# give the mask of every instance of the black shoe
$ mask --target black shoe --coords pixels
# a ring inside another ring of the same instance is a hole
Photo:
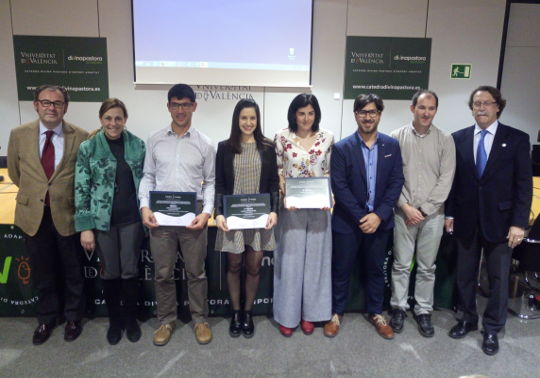
[[[431,318],[431,314],[421,314],[419,315],[415,315],[414,317],[418,325],[418,329],[421,335],[425,337],[433,337],[434,335],[434,328],[432,325]]]
[[[123,331],[123,327],[118,323],[120,322],[111,320],[110,323],[107,333],[106,338],[110,345],[116,345],[121,340]]]
[[[255,329],[251,311],[245,311],[244,314],[242,321],[242,330],[244,337],[249,338],[253,337]]]
[[[474,331],[478,329],[477,323],[474,323],[463,320],[459,320],[457,324],[450,330],[448,335],[452,338],[457,339],[463,338],[466,334],[472,331]]]
[[[129,341],[132,342],[137,342],[141,337],[141,330],[136,318],[132,316],[128,316],[126,319],[125,325],[126,335]]]
[[[498,352],[499,348],[498,338],[497,333],[493,332],[492,333],[484,332],[483,338],[482,349],[485,354],[490,356],[494,355]]]
[[[404,323],[404,319],[407,317],[406,312],[400,309],[393,309],[392,312],[392,316],[389,323],[394,332],[399,333],[401,333],[403,329]]]
[[[229,330],[229,333],[231,337],[239,337],[242,332],[242,319],[241,312],[239,311],[234,311],[233,315],[231,319]]]
[[[42,323],[37,327],[33,335],[32,341],[34,345],[40,345],[47,341],[51,334],[52,334],[52,330],[54,329],[54,325],[50,324]]]
[[[82,327],[80,319],[75,321],[72,320],[67,322],[65,327],[64,340],[69,342],[74,340],[78,338],[82,331]]]

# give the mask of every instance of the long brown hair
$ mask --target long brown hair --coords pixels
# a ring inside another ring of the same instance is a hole
[[[260,111],[258,104],[253,99],[241,99],[236,105],[233,112],[230,136],[228,140],[233,152],[237,154],[242,152],[241,141],[242,134],[239,125],[240,112],[246,108],[254,108],[255,110],[257,121],[256,127],[253,133],[258,150],[262,149],[266,146],[273,148],[273,142],[262,134]]]

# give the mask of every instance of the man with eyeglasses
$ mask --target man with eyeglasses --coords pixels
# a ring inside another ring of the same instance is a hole
[[[358,130],[334,145],[331,162],[331,180],[335,203],[332,219],[333,241],[332,272],[332,299],[333,317],[324,327],[324,334],[329,337],[336,336],[339,331],[346,304],[349,289],[350,277],[358,255],[360,255],[365,279],[365,309],[369,316],[369,320],[375,328],[379,335],[386,339],[392,339],[395,335],[382,314],[383,308],[385,279],[384,264],[388,249],[388,242],[394,223],[394,207],[400,195],[404,181],[401,155],[398,141],[377,131],[384,105],[382,99],[375,94],[358,95],[354,103],[354,112]]]
[[[162,346],[168,343],[175,328],[177,316],[177,304],[176,285],[173,275],[178,247],[180,247],[187,277],[189,303],[196,340],[201,344],[208,344],[212,338],[212,333],[208,323],[207,284],[205,269],[205,261],[207,249],[207,223],[213,210],[214,196],[214,181],[215,151],[210,139],[192,126],[192,116],[197,107],[195,92],[189,85],[178,84],[169,89],[167,107],[172,119],[171,124],[153,135],[148,139],[142,180],[140,184],[139,193],[142,221],[150,230],[150,245],[155,267],[155,291],[157,302],[157,316],[161,326],[154,332],[153,341],[155,345]],[[197,196],[197,215],[191,224],[185,227],[159,225],[149,205],[149,191],[195,192]]]
[[[80,259],[81,247],[74,226],[74,170],[79,144],[89,136],[87,132],[63,120],[68,108],[69,97],[65,88],[54,85],[42,85],[35,90],[33,106],[38,115],[39,119],[13,129],[10,134],[8,150],[8,173],[13,182],[19,188],[15,213],[15,224],[20,227],[25,235],[26,248],[31,258],[33,284],[39,299],[36,308],[36,313],[39,324],[33,335],[33,345],[43,344],[50,336],[55,326],[61,321],[66,320],[64,339],[71,342],[79,336],[82,330],[81,320],[83,303],[83,279]]]
[[[498,120],[506,104],[499,90],[490,86],[480,86],[470,94],[469,105],[476,123],[472,126],[453,133],[456,150],[456,171],[452,189],[447,202],[445,226],[447,232],[453,233],[457,240],[457,271],[456,276],[459,308],[462,312],[457,324],[448,332],[451,338],[460,339],[470,332],[478,329],[478,316],[476,306],[476,294],[479,263],[482,249],[489,282],[489,296],[482,320],[483,330],[482,350],[487,356],[498,353],[499,346],[497,334],[504,327],[506,320],[512,250],[522,242],[527,225],[532,197],[532,172],[529,136],[522,131],[502,124]]]
[[[432,124],[438,108],[438,97],[434,91],[420,90],[413,95],[410,109],[413,115],[412,122],[392,132],[391,136],[399,141],[403,162],[405,181],[395,212],[395,225],[393,237],[392,294],[390,304],[392,308],[390,325],[396,334],[402,332],[407,311],[409,307],[408,300],[411,265],[415,258],[416,272],[414,294],[415,303],[413,312],[420,334],[426,337],[432,337],[434,333],[431,317],[433,309],[433,296],[435,280],[435,262],[444,226],[444,204],[451,189],[455,168],[455,149],[452,137]]]

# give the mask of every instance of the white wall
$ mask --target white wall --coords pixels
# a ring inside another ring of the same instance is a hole
[[[352,100],[341,100],[343,91],[346,35],[375,36],[432,37],[432,60],[429,86],[438,93],[441,101],[436,122],[441,128],[451,131],[470,125],[473,121],[466,104],[469,93],[475,87],[482,84],[496,85],[496,81],[505,5],[505,0],[377,0],[314,0],[314,15],[312,91],[318,97],[322,110],[322,127],[332,130],[338,139],[351,133],[356,128],[352,114]],[[12,34],[35,35],[107,37],[109,76],[109,94],[126,102],[130,115],[127,127],[145,140],[154,131],[167,125],[170,119],[165,106],[167,86],[135,86],[133,82],[131,6],[130,0],[1,0],[0,5],[0,109],[3,125],[0,134],[0,155],[5,154],[10,129],[36,117],[30,102],[17,102]],[[216,143],[228,136],[234,99],[215,99],[216,93],[222,98],[237,94],[253,96],[263,109],[265,134],[272,137],[277,129],[286,127],[286,112],[291,99],[302,90],[298,88],[284,89],[257,88],[238,89],[199,88],[199,106],[194,117],[194,125],[210,136]],[[410,121],[409,101],[387,101],[380,128],[385,133]],[[90,131],[98,126],[98,103],[72,103],[66,116],[68,120]],[[450,80],[450,63],[472,63],[472,78],[468,80]],[[333,99],[336,92],[341,97],[337,100]]]
[[[511,5],[505,56],[504,68],[501,86],[502,95],[507,98],[507,106],[501,117],[501,121],[528,132],[531,137],[531,143],[537,143],[537,137],[540,126],[540,108],[539,104],[540,94],[540,76],[539,72],[540,62],[540,4],[513,4]]]

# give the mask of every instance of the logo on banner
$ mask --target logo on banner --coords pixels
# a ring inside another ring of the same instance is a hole
[[[17,270],[17,275],[19,279],[24,285],[28,285],[30,281],[29,282],[31,275],[31,268],[29,264],[29,258],[24,256],[19,257],[15,259],[19,264]]]
[[[363,52],[351,51],[350,63],[355,64],[371,64],[384,65],[384,53],[367,52]]]
[[[102,56],[77,56],[71,55],[67,57],[68,62],[69,61],[76,61],[93,64],[99,64],[103,63],[104,59]]]
[[[194,90],[196,95],[196,100],[213,101],[237,101],[241,99],[249,99],[254,100],[251,90],[251,86],[226,86],[202,85],[200,86],[194,86]]]
[[[23,256],[19,256],[15,260],[18,264],[16,268],[17,274],[18,279],[22,282],[23,285],[28,285],[30,282],[31,272],[32,270],[29,263],[30,258]],[[0,272],[0,284],[8,284],[9,275],[13,258],[12,256],[6,256],[3,263],[2,268]]]
[[[20,51],[20,60],[21,64],[35,64],[44,65],[42,64],[57,65],[58,61],[55,53],[43,52],[32,52]]]
[[[9,274],[12,258],[11,256],[7,256],[4,261],[3,268],[1,272],[0,273],[0,284],[6,284],[8,281]]]
[[[393,59],[396,61],[406,61],[411,63],[415,63],[422,64],[427,63],[427,57],[425,56],[405,56],[401,55],[397,54],[399,55],[395,55]]]

